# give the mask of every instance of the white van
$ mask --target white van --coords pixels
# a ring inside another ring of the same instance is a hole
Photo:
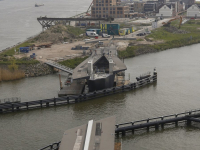
[[[93,37],[95,37],[99,35],[95,32],[91,31],[86,31],[86,36]]]

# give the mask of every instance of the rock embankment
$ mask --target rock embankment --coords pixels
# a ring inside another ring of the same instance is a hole
[[[53,68],[43,63],[38,63],[38,64],[22,65],[18,66],[20,67],[18,68],[24,72],[26,77],[33,77],[42,76],[50,74],[54,73],[53,72]]]

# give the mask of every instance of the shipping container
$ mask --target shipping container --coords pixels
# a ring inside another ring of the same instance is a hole
[[[110,35],[119,35],[119,33],[120,25],[118,24],[107,24],[107,33]]]
[[[21,53],[29,53],[30,49],[29,47],[20,47],[19,50]]]
[[[119,35],[119,31],[120,25],[118,24],[114,24],[110,23],[108,24],[101,24],[101,31],[104,33],[106,33],[110,35]]]

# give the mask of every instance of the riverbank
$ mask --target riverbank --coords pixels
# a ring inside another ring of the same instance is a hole
[[[174,21],[171,23],[171,27],[162,27],[152,31],[152,33],[144,38],[144,40],[151,42],[160,41],[164,41],[156,44],[139,44],[140,42],[135,43],[131,45],[131,44],[123,51],[119,51],[118,54],[119,57],[122,58],[134,57],[140,55],[148,53],[158,52],[161,51],[174,48],[177,48],[194,44],[200,43],[200,20],[191,20],[181,26],[181,29],[178,29],[178,27],[179,21]]]

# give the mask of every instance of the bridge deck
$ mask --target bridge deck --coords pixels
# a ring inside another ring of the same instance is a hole
[[[50,66],[54,67],[58,69],[68,73],[73,74],[73,69],[70,68],[65,66],[52,61],[49,61],[44,63]]]

